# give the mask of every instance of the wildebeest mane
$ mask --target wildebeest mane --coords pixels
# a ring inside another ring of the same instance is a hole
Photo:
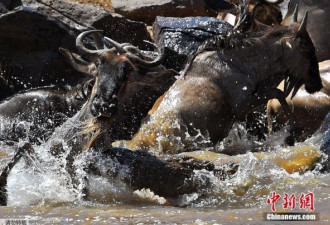
[[[289,33],[287,27],[274,27],[276,28],[271,28],[265,31],[252,32],[240,33],[234,33],[230,35],[223,39],[221,39],[216,37],[212,38],[215,39],[215,45],[217,48],[213,50],[220,50],[224,49],[232,49],[245,48],[252,47],[259,44],[264,43],[266,39],[273,38],[281,37],[281,38],[285,37],[285,33]],[[290,31],[289,34],[293,34]]]
[[[221,52],[224,50],[237,49],[253,47],[259,45],[266,44],[265,40],[271,38],[283,38],[285,33],[292,35],[292,32],[288,32],[288,27],[276,27],[265,31],[251,32],[242,33],[234,32],[231,33],[227,36],[220,36],[222,35],[215,36],[205,41],[187,60],[186,66],[183,71],[184,74],[189,68],[196,56],[201,53],[207,51],[214,51]]]

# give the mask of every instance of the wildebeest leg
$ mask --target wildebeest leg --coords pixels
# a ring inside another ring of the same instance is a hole
[[[79,186],[81,186],[81,193],[83,200],[87,200],[88,196],[88,181],[87,177],[82,177],[83,183],[81,183],[77,176],[77,172],[76,174],[77,168],[75,164],[74,165],[75,158],[80,152],[80,150],[76,148],[76,146],[77,145],[73,144],[77,142],[75,138],[69,142],[69,144],[72,148],[67,156],[66,155],[65,162],[66,162],[65,167],[63,164],[63,166],[67,172],[71,180],[71,183],[74,189],[78,189]],[[58,144],[52,146],[50,150],[50,151],[53,156],[57,156],[62,154],[65,153],[64,147],[62,143],[58,143]],[[70,185],[70,181],[68,181],[68,185]],[[87,168],[83,168],[84,170]]]
[[[273,123],[272,119],[273,121],[273,114],[270,104],[271,106],[272,100],[271,100],[269,101],[268,102],[266,108],[267,123],[268,131],[268,135],[271,135],[273,132],[273,126],[272,121]]]
[[[14,156],[13,157],[3,170],[0,176],[0,205],[2,206],[6,206],[7,204],[7,180],[8,176],[12,169],[21,158],[23,154],[27,151],[33,152],[33,149],[31,145],[32,144],[27,143],[20,147],[19,146]]]
[[[282,107],[284,112],[288,118],[290,123],[291,128],[290,128],[289,132],[290,134],[285,140],[285,142],[289,145],[294,145],[294,143],[297,137],[301,134],[301,130],[297,129],[295,126],[295,118],[290,109],[285,99],[281,99],[281,101],[278,99],[277,99],[280,103]],[[267,105],[267,119],[268,133],[269,135],[273,133],[273,126],[272,122],[273,113],[271,107]]]
[[[255,107],[260,105],[265,104],[271,99],[277,99],[280,103],[285,113],[289,119],[290,123],[292,127],[290,130],[291,135],[286,139],[286,143],[290,145],[294,145],[294,140],[296,136],[296,131],[294,127],[294,123],[295,123],[294,117],[287,102],[286,101],[286,96],[284,92],[279,89],[275,88],[271,88],[273,89],[263,90],[257,91],[255,94],[248,99],[244,99],[244,104],[241,106],[249,105],[254,108]],[[241,115],[244,115],[248,112],[241,111],[240,113],[244,113]]]
[[[288,145],[293,146],[297,137],[299,134],[299,132],[295,126],[295,119],[286,100],[286,98],[285,93],[278,89],[276,89],[275,88],[274,93],[269,93],[270,98],[273,94],[274,97],[273,98],[277,99],[280,103],[282,107],[284,112],[289,119],[291,128],[290,129],[290,134],[285,140],[285,141]],[[270,90],[273,91],[273,90],[274,89]],[[272,99],[271,97],[270,99]],[[279,91],[276,91],[277,90]]]
[[[290,120],[293,120],[293,116],[289,107],[288,103],[286,102],[286,98],[285,93],[280,90],[276,88],[272,88],[272,89],[258,91],[252,95],[251,94],[248,98],[244,98],[241,103],[242,104],[237,104],[238,106],[236,109],[236,113],[238,118],[240,119],[244,119],[245,115],[252,109],[258,106],[265,104],[271,99],[277,99],[280,103],[284,110]],[[246,107],[247,105],[251,107]]]
[[[89,187],[89,181],[87,176],[83,176],[80,180],[77,173],[77,167],[74,163],[75,157],[76,156],[78,155],[74,152],[72,150],[67,157],[66,160],[66,169],[71,179],[72,184],[73,188],[74,188],[80,191],[81,198],[84,200],[88,200],[89,196],[89,191],[88,193]],[[88,169],[87,168],[83,166],[83,168],[82,168],[84,171]]]

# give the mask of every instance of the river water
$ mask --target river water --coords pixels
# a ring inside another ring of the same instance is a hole
[[[267,138],[264,143],[257,143],[247,139],[244,135],[237,139],[237,132],[242,133],[242,126],[234,126],[229,138],[233,138],[229,146],[226,142],[222,143],[222,148],[232,147],[249,149],[262,146],[265,152],[257,153],[248,152],[237,156],[232,156],[206,151],[200,151],[188,154],[198,158],[210,160],[216,165],[220,166],[232,161],[239,165],[238,171],[231,177],[226,180],[220,180],[211,173],[206,171],[196,171],[196,176],[207,176],[210,181],[209,188],[194,193],[181,196],[175,200],[175,206],[160,196],[156,196],[148,190],[133,190],[119,180],[110,180],[96,176],[90,177],[91,189],[91,201],[79,201],[79,196],[69,183],[67,174],[63,172],[59,162],[51,158],[43,148],[35,146],[36,152],[42,160],[28,159],[24,158],[13,169],[8,180],[8,206],[0,208],[0,224],[7,219],[24,219],[31,224],[226,224],[230,223],[241,224],[275,224],[263,220],[263,213],[271,212],[271,204],[267,204],[267,198],[270,198],[273,192],[280,195],[280,199],[275,203],[276,212],[311,212],[310,207],[299,209],[300,204],[299,198],[302,194],[313,193],[314,213],[318,213],[319,219],[318,224],[329,224],[330,218],[329,204],[330,200],[330,175],[318,172],[317,169],[312,170],[320,159],[322,154],[319,149],[325,135],[329,135],[326,130],[317,133],[311,138],[302,143],[298,143],[293,147],[283,147],[281,143],[286,135],[285,130]],[[8,146],[2,143],[0,147],[0,164],[4,164],[14,152],[15,146]],[[296,196],[296,209],[284,209],[284,193]],[[310,224],[310,222],[299,222],[299,224]]]
[[[302,143],[298,143],[293,147],[284,147],[282,144],[286,134],[285,130],[269,137],[262,143],[256,143],[244,136],[237,139],[237,125],[230,134],[231,144],[227,145],[226,139],[220,147],[224,150],[238,149],[251,150],[261,149],[265,152],[253,153],[249,152],[236,156],[230,156],[204,151],[195,152],[190,154],[197,158],[210,160],[216,165],[220,166],[229,162],[236,162],[239,166],[238,172],[223,182],[206,171],[196,171],[196,176],[207,176],[211,183],[208,189],[181,196],[175,201],[177,205],[172,205],[165,199],[160,196],[156,196],[148,190],[134,190],[117,180],[110,180],[96,176],[90,177],[91,189],[91,201],[80,201],[77,192],[73,189],[68,181],[68,176],[62,168],[61,163],[51,157],[44,148],[35,146],[37,154],[42,161],[24,158],[18,163],[11,173],[8,180],[8,206],[0,208],[0,225],[4,224],[7,219],[18,219],[27,221],[31,224],[230,224],[330,224],[330,174],[321,173],[314,168],[322,154],[319,149],[322,142],[330,134],[325,131],[316,134],[311,138]],[[311,212],[309,207],[299,209],[300,204],[299,198],[302,194],[313,193],[314,213],[318,214],[319,221],[315,222],[266,222],[262,214],[271,212],[271,205],[266,202],[273,192],[280,195],[280,199],[276,203],[276,212]],[[13,154],[16,147],[0,143],[0,169],[4,166]],[[285,193],[296,196],[296,209],[284,209],[283,198]]]

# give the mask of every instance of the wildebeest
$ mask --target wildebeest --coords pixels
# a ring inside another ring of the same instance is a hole
[[[19,139],[26,139],[31,143],[38,143],[45,140],[53,133],[54,129],[76,113],[86,101],[90,93],[93,84],[93,80],[86,80],[73,88],[61,87],[46,87],[38,88],[22,91],[0,102],[0,140],[5,141],[19,141]]]
[[[220,49],[206,49],[198,52],[187,66],[183,74],[163,96],[157,100],[151,111],[149,120],[143,124],[138,132],[131,141],[121,143],[130,149],[141,149],[172,153],[198,149],[204,146],[213,147],[215,143],[226,137],[234,121],[243,120],[246,114],[259,105],[266,104],[269,99],[277,98],[289,113],[288,105],[285,100],[286,93],[298,89],[303,83],[310,94],[319,91],[322,87],[315,50],[307,31],[306,32],[307,12],[305,18],[301,24],[296,23],[287,27],[278,27],[264,32],[245,34],[235,34],[222,41],[220,46],[226,45]],[[284,93],[275,87],[286,77],[286,88]]]
[[[159,54],[155,59],[151,59],[134,46],[126,43],[120,44],[106,37],[104,41],[100,39],[96,39],[96,45],[98,49],[94,50],[88,49],[84,46],[83,41],[89,34],[96,34],[101,31],[94,30],[81,33],[76,40],[76,47],[82,55],[76,54],[65,49],[61,49],[62,52],[76,69],[82,72],[92,75],[95,79],[91,94],[81,109],[77,114],[58,127],[53,134],[43,146],[50,146],[50,151],[55,154],[63,153],[67,160],[66,167],[73,180],[73,184],[77,186],[77,181],[75,175],[75,169],[73,164],[75,157],[84,150],[88,149],[92,147],[104,149],[110,146],[112,141],[119,138],[124,138],[131,137],[137,131],[142,119],[147,113],[156,99],[168,89],[174,83],[176,72],[172,70],[168,70],[161,66],[164,54],[163,48],[157,48]],[[113,48],[108,49],[105,43],[112,44]],[[90,60],[87,61],[81,56],[84,55]]]
[[[166,69],[161,65],[164,55],[164,48],[157,48],[158,52],[157,58],[153,60],[148,56],[135,47],[126,43],[120,44],[106,37],[105,41],[109,42],[116,47],[109,49],[89,50],[83,46],[82,41],[87,35],[95,33],[97,31],[89,31],[81,34],[77,39],[77,47],[80,51],[91,59],[91,62],[82,61],[81,57],[66,50],[62,50],[75,68],[83,72],[93,75],[96,79],[90,100],[89,108],[92,117],[99,119],[100,121],[111,120],[112,125],[118,124],[121,127],[112,126],[112,133],[111,137],[123,136],[130,137],[135,133],[139,126],[142,119],[158,97],[164,93],[173,83],[177,74],[175,71]]]
[[[251,1],[251,5],[250,7],[253,11],[254,17],[258,22],[271,26],[278,25],[281,23],[282,19],[282,14],[278,5],[279,4],[284,1],[280,0],[273,0],[275,1],[269,0],[258,0],[256,1]]]
[[[284,25],[288,25],[294,23],[294,18],[295,16],[300,23],[302,21],[305,11],[309,12],[309,18],[307,26],[307,30],[311,38],[316,49],[316,54],[319,62],[330,59],[330,46],[329,42],[330,30],[330,2],[327,0],[291,0],[289,4],[287,13],[283,20],[281,24]],[[297,5],[297,16],[294,12]]]
[[[295,127],[298,133],[299,142],[304,140],[315,132],[320,126],[322,122],[329,112],[330,110],[330,60],[318,64],[319,66],[323,87],[319,93],[312,94],[308,94],[304,88],[300,88],[294,98],[289,95],[286,100],[291,109],[294,116]],[[267,113],[269,132],[276,131],[280,129],[289,119],[284,114],[282,108],[277,100],[273,99],[268,102],[267,107]],[[283,90],[284,82],[282,82],[278,88]],[[276,122],[273,124],[274,118]]]
[[[234,0],[233,3],[239,6],[239,7],[235,9],[234,10],[233,8],[232,13],[240,15],[239,9],[242,5],[246,5],[249,13],[253,14],[253,18],[259,23],[270,26],[275,26],[280,24],[282,20],[282,14],[278,4],[279,4],[284,1],[282,0],[273,0],[275,1],[267,0]]]
[[[257,16],[255,11],[250,12],[250,8],[249,1],[247,0],[240,0],[239,9],[239,13],[238,18],[236,24],[233,29],[233,32],[244,32],[242,33],[251,32],[255,32],[264,31],[268,29],[270,29],[270,25],[268,25],[257,20]]]

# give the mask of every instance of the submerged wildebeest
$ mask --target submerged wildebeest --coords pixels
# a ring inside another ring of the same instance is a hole
[[[175,71],[166,69],[161,65],[164,55],[164,48],[157,48],[159,54],[155,59],[151,59],[135,47],[126,43],[120,44],[106,37],[105,41],[115,47],[108,49],[100,38],[95,45],[100,49],[94,50],[88,49],[84,46],[83,41],[88,34],[95,34],[100,31],[95,30],[84,32],[77,37],[76,42],[76,46],[80,53],[89,58],[89,62],[85,60],[80,56],[65,49],[61,49],[62,52],[76,69],[82,72],[92,75],[95,79],[93,88],[89,97],[81,109],[76,115],[69,119],[59,127],[55,131],[44,146],[51,146],[50,151],[54,154],[65,155],[67,160],[66,167],[73,180],[73,184],[78,185],[74,175],[75,171],[73,164],[75,157],[84,150],[92,147],[104,149],[110,146],[112,141],[119,138],[129,138],[135,133],[140,125],[142,119],[147,113],[152,106],[155,100],[165,92],[173,83],[177,74]],[[6,176],[10,170],[3,175]]]
[[[22,91],[0,102],[0,141],[19,141],[19,139],[26,139],[31,143],[40,143],[40,141],[44,141],[53,133],[54,129],[71,117],[76,114],[76,113],[86,101],[90,93],[93,82],[93,80],[87,80],[72,88],[62,87],[46,87],[38,88]]]
[[[296,23],[287,27],[277,27],[269,31],[247,34],[234,34],[220,44],[224,48],[218,49],[207,49],[197,52],[188,65],[182,75],[162,97],[158,99],[150,112],[150,118],[141,127],[133,139],[122,144],[130,149],[141,149],[159,152],[176,153],[182,151],[195,150],[204,147],[213,147],[215,143],[226,137],[233,123],[238,120],[243,120],[246,114],[259,105],[266,104],[269,99],[277,98],[289,113],[289,108],[285,100],[287,93],[294,89],[298,89],[303,83],[308,93],[319,91],[322,87],[315,50],[307,31],[306,32],[307,12],[305,18],[301,24]],[[287,85],[284,93],[276,88],[285,77]]]
[[[328,60],[319,64],[319,68],[323,86],[319,93],[312,94],[308,94],[304,88],[300,88],[292,99],[292,95],[289,95],[286,100],[291,109],[294,116],[294,122],[299,141],[303,141],[314,133],[320,126],[330,110],[330,60]],[[268,102],[267,107],[267,114],[269,133],[275,132],[285,125],[288,120],[281,107],[277,100],[273,99]],[[282,82],[278,88],[283,90],[284,82]]]
[[[316,54],[319,62],[330,59],[330,45],[329,41],[330,31],[330,0],[291,0],[289,4],[287,13],[283,20],[281,24],[286,26],[295,22],[295,18],[300,22],[303,18],[305,12],[308,11],[309,13],[309,18],[307,26],[307,30],[309,34],[316,49]],[[296,16],[295,14],[295,9],[298,4]]]

